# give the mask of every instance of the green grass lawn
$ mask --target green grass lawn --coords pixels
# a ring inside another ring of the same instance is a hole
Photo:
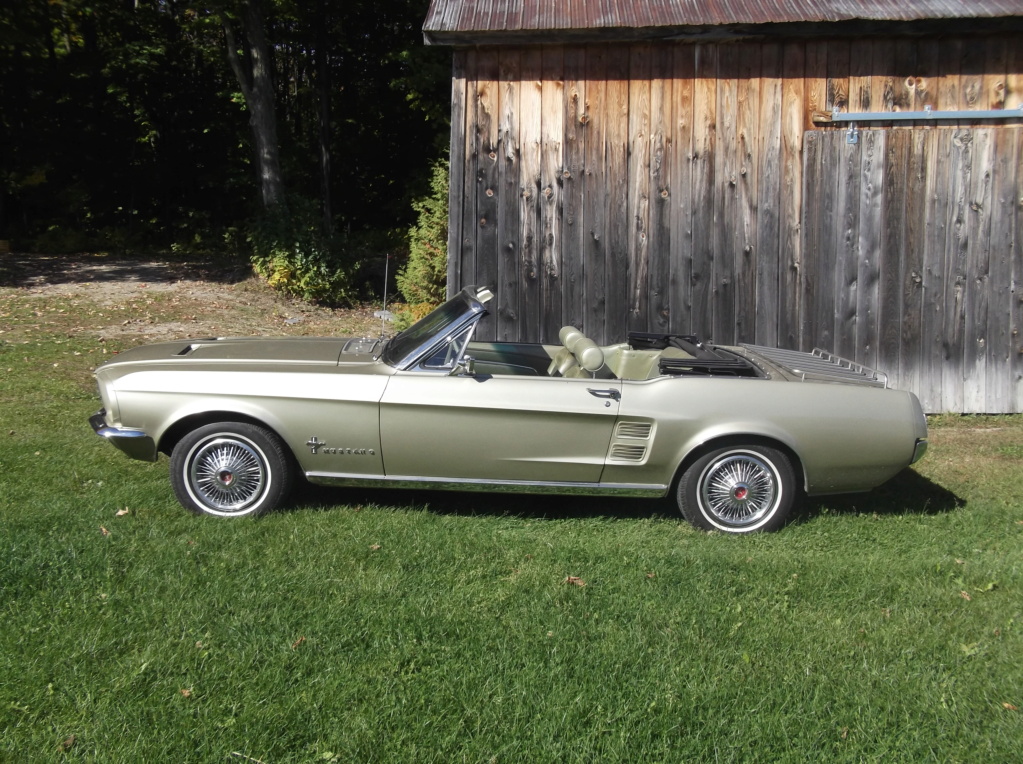
[[[923,462],[873,494],[810,501],[802,517],[778,534],[741,538],[693,532],[660,502],[304,489],[291,509],[254,521],[221,521],[188,515],[171,496],[165,460],[153,465],[131,461],[93,435],[85,419],[99,407],[88,372],[114,347],[74,328],[86,307],[37,302],[6,289],[0,309],[0,761],[418,762],[767,761],[1019,761],[1023,738],[1023,417],[932,420],[932,449]]]

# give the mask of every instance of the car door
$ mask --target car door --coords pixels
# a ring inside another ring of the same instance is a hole
[[[523,376],[449,375],[418,371],[399,372],[390,377],[380,405],[380,425],[384,467],[387,477],[418,477],[487,482],[522,481],[533,483],[599,483],[619,405],[621,381]]]

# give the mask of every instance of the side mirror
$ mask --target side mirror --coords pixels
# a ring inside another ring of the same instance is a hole
[[[467,355],[463,357],[462,370],[462,376],[476,377],[475,360],[472,356]]]

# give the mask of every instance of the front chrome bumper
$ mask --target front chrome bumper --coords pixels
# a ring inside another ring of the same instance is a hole
[[[109,426],[106,421],[106,410],[102,409],[89,418],[89,423],[96,434],[108,440],[117,448],[132,458],[147,461],[156,461],[157,457],[156,445],[153,439],[142,430]]]
[[[925,438],[917,438],[912,459],[911,464],[915,463],[921,459],[927,451],[928,445],[928,440]]]

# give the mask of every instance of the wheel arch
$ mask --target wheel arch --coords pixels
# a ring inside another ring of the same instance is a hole
[[[177,420],[161,434],[157,448],[158,452],[169,456],[176,446],[185,435],[194,430],[207,425],[217,423],[234,423],[247,424],[262,428],[273,434],[280,442],[294,464],[295,456],[287,442],[273,426],[257,417],[235,411],[206,411],[189,414]]]
[[[670,493],[674,492],[681,477],[690,466],[705,455],[720,448],[746,446],[763,446],[778,450],[787,457],[797,478],[799,491],[806,492],[807,477],[803,463],[797,452],[787,442],[768,435],[751,433],[729,433],[712,437],[700,442],[688,451],[676,467],[669,489]]]

